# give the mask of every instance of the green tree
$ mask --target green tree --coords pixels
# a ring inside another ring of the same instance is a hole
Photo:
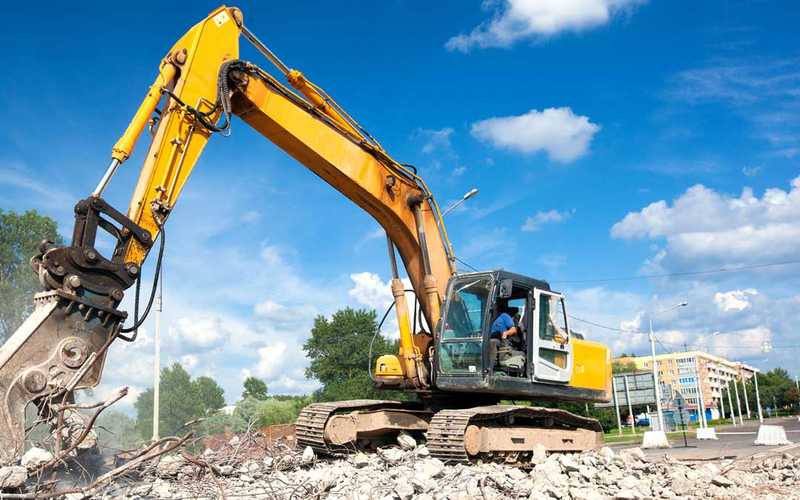
[[[136,432],[136,421],[127,415],[118,411],[109,410],[100,414],[96,422],[94,429],[97,433],[98,443],[99,447],[114,450],[126,450],[135,448],[141,444],[140,434]]]
[[[230,415],[219,411],[217,411],[200,423],[198,427],[198,434],[206,436],[228,432],[239,433],[246,431],[248,423],[239,415],[235,414]]]
[[[624,373],[628,373],[637,371],[636,365],[631,361],[612,361],[612,373],[617,374]]]
[[[248,397],[238,402],[233,416],[248,424],[252,423],[258,428],[270,425],[293,423],[296,419],[301,409],[311,402],[310,398],[306,397],[293,397],[269,398],[265,400],[261,400],[252,397]]]
[[[383,399],[399,396],[376,390],[368,372],[369,344],[375,336],[372,352],[374,361],[375,356],[397,351],[395,344],[377,334],[376,315],[374,311],[358,310],[348,308],[335,312],[330,320],[323,316],[315,318],[310,337],[303,346],[311,363],[306,370],[306,377],[315,378],[323,385],[315,394],[315,398],[322,401],[372,398]]]
[[[786,370],[782,368],[775,368],[767,372],[758,374],[759,395],[762,407],[781,408],[787,408],[798,405],[800,398],[794,381]],[[747,398],[753,408],[756,402],[754,381],[751,379],[746,382]],[[739,383],[739,389],[741,395],[741,383]]]
[[[44,240],[49,240],[60,246],[63,242],[57,231],[57,224],[53,219],[39,214],[34,210],[19,214],[12,211],[0,211],[0,342],[4,342],[20,325],[33,309],[32,296],[41,289],[36,275],[29,265],[30,258],[37,254],[40,243]]]
[[[225,406],[224,391],[217,383],[214,379],[206,376],[202,376],[193,380],[192,383],[202,405],[204,414],[208,414]]]
[[[266,383],[260,379],[252,376],[246,378],[243,384],[244,390],[242,394],[242,399],[253,398],[260,400],[266,400],[267,398],[268,388]]]
[[[211,411],[215,410],[224,406],[223,392],[213,379],[206,377],[201,377],[193,381],[188,373],[179,363],[175,363],[170,367],[163,368],[161,372],[160,390],[159,433],[164,436],[178,434],[182,429],[185,423],[207,415]],[[136,427],[143,438],[150,438],[152,433],[153,389],[149,388],[140,395],[134,404],[137,411],[137,422]]]

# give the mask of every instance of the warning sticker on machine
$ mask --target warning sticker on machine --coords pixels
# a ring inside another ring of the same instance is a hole
[[[229,16],[226,11],[223,11],[213,17],[213,20],[217,27],[220,27],[230,20]]]

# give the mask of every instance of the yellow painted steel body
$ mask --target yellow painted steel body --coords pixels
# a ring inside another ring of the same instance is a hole
[[[198,124],[192,115],[172,99],[164,99],[166,103],[154,137],[147,154],[129,206],[128,217],[148,231],[155,237],[159,231],[150,208],[154,202],[163,204],[169,208],[173,207],[186,181],[191,173],[209,138],[210,132]],[[173,80],[162,84],[170,88],[185,103],[203,112],[210,112],[209,121],[216,122],[221,112],[216,108],[217,94],[217,79],[220,66],[226,61],[238,58],[239,30],[232,9],[221,7],[214,11],[205,19],[190,29],[168,52],[161,67],[177,67]],[[152,113],[154,98],[149,93],[140,107],[125,134],[118,144],[134,144],[136,139],[130,135],[142,133],[142,117],[149,117]],[[147,251],[133,240],[126,252],[126,262],[142,263]],[[183,62],[179,67],[176,63],[174,54],[183,54]]]
[[[607,395],[607,399],[611,398],[611,383],[612,369],[610,349],[601,343],[581,339],[573,338],[569,341],[572,343],[573,365],[569,386],[582,389],[603,390]]]
[[[383,355],[378,357],[375,363],[375,377],[388,380],[393,379],[400,381],[404,378],[404,373],[402,365],[397,355]]]

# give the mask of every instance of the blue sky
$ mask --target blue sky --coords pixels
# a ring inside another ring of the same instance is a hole
[[[443,205],[476,186],[481,193],[446,219],[458,255],[477,268],[501,267],[546,279],[567,293],[572,315],[629,332],[623,333],[573,321],[573,327],[612,345],[615,352],[646,352],[645,337],[633,332],[644,327],[649,313],[688,299],[689,307],[656,316],[655,325],[667,351],[685,342],[764,368],[782,365],[797,375],[798,264],[733,273],[611,281],[590,280],[701,270],[796,260],[800,246],[800,77],[797,27],[800,10],[794,3],[762,1],[518,0],[421,2],[394,0],[383,2],[240,2],[248,26],[288,63],[328,90],[401,161],[415,164]],[[303,393],[316,387],[302,375],[306,363],[300,348],[315,314],[328,314],[344,305],[384,308],[390,299],[385,245],[375,222],[240,121],[235,121],[231,138],[213,137],[170,221],[166,267],[164,364],[180,359],[195,375],[211,373],[223,384],[229,402],[238,398],[242,377],[251,373],[266,379],[273,392]],[[217,6],[213,2],[144,2],[111,8],[104,3],[13,5],[13,19],[0,36],[7,48],[0,101],[9,118],[0,135],[0,209],[35,208],[57,220],[64,235],[72,229],[72,205],[91,191],[107,164],[111,147],[137,107],[163,53],[187,29]],[[102,391],[124,383],[140,389],[149,385],[152,323],[138,344],[114,346]],[[144,149],[142,144],[108,189],[107,198],[119,208],[127,206]],[[273,69],[243,41],[242,57]],[[776,348],[765,355],[758,346],[769,339]]]

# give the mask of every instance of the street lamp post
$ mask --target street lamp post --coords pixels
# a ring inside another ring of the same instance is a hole
[[[726,384],[726,388],[729,404],[731,418],[733,426],[737,427],[736,418],[733,405],[732,400],[730,388],[730,382],[729,380]]]
[[[739,392],[737,379],[734,377],[733,381],[734,383],[734,387],[736,399],[737,407],[739,415],[739,421],[741,425],[744,425],[743,422],[741,404],[739,396]],[[741,376],[741,373],[738,374]]]
[[[760,402],[760,398],[758,384],[758,374],[756,371],[754,374],[754,384],[756,396],[756,402],[758,414],[759,419],[760,423],[763,423],[763,416]]]
[[[659,425],[659,431],[664,437],[659,436],[654,438],[658,444],[663,443],[662,447],[668,445],[665,432],[665,426],[661,401],[661,390],[659,381],[655,347],[655,335],[654,335],[652,318],[654,314],[666,312],[676,308],[686,306],[688,302],[682,302],[671,307],[655,313],[651,313],[649,318],[649,336],[651,351],[651,359],[655,388],[656,407]]]
[[[746,413],[748,417],[748,419],[751,419],[751,413],[747,394],[746,385],[746,380],[744,376],[742,374],[742,387],[743,397],[745,404]]]
[[[160,344],[161,322],[161,315],[163,308],[163,279],[160,279],[158,285],[158,293],[155,304],[155,327],[154,346],[155,350],[154,355],[153,373],[154,377],[153,398],[153,415],[152,432],[153,430],[152,441],[154,442],[159,440],[160,402]],[[163,275],[158,277],[163,278]]]
[[[446,216],[456,208],[462,204],[469,199],[473,197],[478,194],[479,190],[477,188],[473,188],[462,196],[462,198],[458,200],[451,205],[442,213],[442,217]]]
[[[701,372],[699,355],[695,355],[696,388],[698,395],[698,422],[702,428],[707,428],[708,425],[705,414],[705,406],[703,394],[703,387],[701,381]],[[716,337],[722,333],[719,331],[715,331],[709,335],[701,336],[701,338],[710,336],[711,337]],[[710,343],[706,345],[710,350]],[[712,404],[713,402],[713,392],[712,394]]]
[[[661,393],[657,365],[655,349],[655,339],[652,326],[652,319],[649,319],[649,337],[651,349],[651,361],[655,387],[655,392],[657,416],[659,424],[659,428],[663,433],[664,429],[664,423],[661,402]]]

